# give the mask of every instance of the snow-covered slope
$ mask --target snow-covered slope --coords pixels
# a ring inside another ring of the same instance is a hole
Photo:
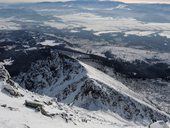
[[[108,112],[112,115],[119,116],[122,120],[132,121],[142,125],[146,125],[157,120],[161,120],[168,121],[170,117],[169,115],[145,103],[141,96],[139,96],[130,90],[124,85],[120,82],[97,70],[92,67],[85,64],[62,54],[57,54],[59,53],[53,51],[50,57],[46,60],[40,60],[32,64],[31,68],[25,73],[22,73],[13,79],[16,81],[23,87],[39,94],[57,98],[57,101],[60,102],[65,103],[72,106],[76,106],[85,109],[89,111],[99,111]]]
[[[63,128],[99,128],[105,127],[106,128],[140,128],[145,126],[138,125],[138,126],[134,123],[133,122],[129,122],[116,115],[114,115],[108,112],[98,111],[93,112],[80,108],[78,108],[74,106],[68,106],[64,104],[60,103],[57,102],[55,98],[51,98],[46,96],[39,95],[29,91],[22,88],[16,83],[12,81],[9,74],[5,68],[1,65],[0,68],[0,127],[3,128],[48,128],[54,128],[58,127]]]

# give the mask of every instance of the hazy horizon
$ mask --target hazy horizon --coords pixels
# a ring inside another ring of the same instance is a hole
[[[170,4],[170,0],[107,0],[110,1],[119,1],[127,3],[161,3]],[[7,0],[3,1],[5,0],[0,0],[0,3],[15,3],[30,2],[49,2],[47,1],[52,2],[61,2],[72,1],[74,0]],[[106,0],[102,0],[104,1]]]

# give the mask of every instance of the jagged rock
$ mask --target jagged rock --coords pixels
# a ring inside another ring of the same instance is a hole
[[[51,117],[55,116],[57,114],[51,113],[50,113],[47,111],[46,111],[44,107],[40,107],[40,110],[42,114],[46,116]]]
[[[9,85],[6,85],[4,88],[4,90],[10,94],[11,95],[16,97],[23,96],[23,94],[21,94],[18,90],[13,87]]]
[[[49,101],[48,102],[44,101],[45,104],[48,105],[48,106],[53,104],[53,102]]]
[[[25,128],[29,128],[31,127],[25,124],[24,125]]]
[[[17,84],[13,81],[14,80],[8,79],[6,82],[13,87],[17,89],[18,89],[18,88]]]
[[[149,125],[149,128],[170,128],[168,126],[164,121],[160,120],[160,121],[155,122]]]
[[[71,120],[68,115],[67,113],[61,113],[61,116],[64,120],[65,118],[65,120],[67,124],[69,120]]]
[[[44,107],[42,106],[44,105],[40,103],[35,101],[34,102],[32,101],[25,100],[25,106],[35,109]]]
[[[4,83],[2,89],[3,90],[7,92],[11,95],[16,97],[23,96],[23,94],[21,94],[18,90],[17,84],[12,80],[11,81],[11,77],[7,70],[5,68],[3,64],[1,62],[0,65],[0,81],[3,81]]]
[[[80,121],[87,123],[87,119],[83,119]]]
[[[1,107],[6,108],[12,111],[18,111],[20,109],[9,106],[6,105],[8,104],[2,104],[1,106],[0,104]]]
[[[0,81],[5,81],[9,79],[10,77],[9,73],[8,72],[2,64],[0,62]]]
[[[45,106],[41,103],[36,101],[28,101],[26,99],[25,103],[25,106],[32,108],[41,112],[42,114],[46,116],[51,117],[52,117],[56,115],[52,113],[52,114],[45,110]]]
[[[14,111],[18,111],[20,109],[12,107],[8,107],[9,110]]]
[[[4,108],[8,106],[6,104],[2,104],[4,105],[1,105],[1,107],[5,107]]]

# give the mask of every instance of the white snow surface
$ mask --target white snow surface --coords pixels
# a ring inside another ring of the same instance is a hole
[[[46,46],[56,46],[62,44],[60,43],[55,43],[55,41],[53,40],[46,40],[43,42],[36,43],[39,44]]]
[[[143,98],[141,97],[135,93],[133,92],[120,82],[111,77],[100,71],[82,62],[80,62],[82,66],[83,65],[87,71],[87,74],[89,77],[99,81],[109,86],[111,86],[111,88],[113,88],[121,93],[125,94],[129,96],[132,96],[133,98],[137,97],[138,99],[141,98],[139,99]]]
[[[87,74],[89,77],[99,81],[109,86],[120,93],[126,96],[131,97],[131,98],[136,100],[138,102],[147,106],[151,107],[151,108],[156,110],[157,112],[157,110],[148,104],[143,101],[145,100],[143,96],[139,95],[128,88],[123,84],[115,79],[96,69],[82,62],[80,62],[82,66],[83,65],[87,71]],[[166,113],[162,112],[163,113],[166,115]],[[169,116],[170,117],[169,115],[166,116]]]
[[[0,95],[0,128],[29,128],[27,127],[34,128],[57,128],[55,127],[64,128],[116,128],[142,128],[145,126],[138,126],[136,125],[132,122],[128,122],[124,120],[123,120],[119,117],[110,115],[109,113],[105,113],[101,111],[92,112],[82,109],[74,107],[70,107],[63,104],[55,103],[55,102],[50,106],[44,105],[46,110],[50,113],[58,113],[59,115],[57,115],[51,118],[43,115],[39,112],[36,112],[35,110],[25,107],[24,103],[26,99],[27,100],[34,101],[34,100],[45,101],[49,101],[52,99],[48,97],[35,94],[23,89],[19,88],[18,91],[22,93],[25,97],[13,97],[3,92],[3,87],[6,86],[11,86],[6,83],[7,82],[1,81],[0,84],[0,91],[1,89]],[[70,117],[73,119],[67,123],[64,119],[59,116],[61,114],[59,113],[65,113],[74,115]],[[87,123],[86,123],[81,120],[87,120]],[[7,105],[7,107],[1,107],[3,105]],[[9,109],[12,108],[12,110]]]
[[[3,87],[14,88],[6,81],[10,79],[10,76],[4,68],[0,68],[4,72],[0,73],[0,77],[4,76],[6,77],[0,80],[0,128],[40,128],[57,128],[55,127],[63,128],[147,128],[148,126],[135,122],[126,120],[117,114],[110,111],[111,110],[104,111],[99,109],[94,111],[77,107],[71,104],[69,105],[62,103],[57,102],[56,98],[46,96],[37,94],[24,89],[20,87],[15,82],[15,90],[23,95],[23,97],[16,97],[12,96],[5,91]],[[143,102],[141,97],[131,91],[121,83],[112,78],[105,74],[90,66],[81,62],[78,62],[85,68],[86,72],[82,71],[82,66],[76,71],[81,71],[81,76],[77,77],[76,75],[70,81],[60,82],[63,78],[63,76],[59,79],[58,84],[62,84],[62,86],[56,86],[53,91],[62,91],[61,87],[68,86],[68,85],[84,76],[84,73],[87,73],[88,78],[94,79],[95,86],[102,86],[96,81],[99,81],[120,93],[126,96],[130,97],[138,102],[143,106],[149,106],[153,110],[163,114],[167,116],[170,116],[154,108]],[[27,108],[24,104],[25,100],[32,101],[38,101],[43,104],[44,108],[47,112],[51,114],[56,114],[52,117],[48,117],[33,109]],[[41,76],[37,77],[37,81],[43,80]],[[72,93],[66,100],[68,100],[74,96]],[[68,122],[62,115],[67,115]],[[54,64],[59,65],[54,59]],[[50,93],[51,92],[45,89],[46,93]],[[47,102],[52,102],[52,104],[48,105]],[[121,107],[117,110],[121,111]],[[80,66],[78,65],[75,67],[77,68]],[[74,64],[77,62],[71,62]],[[88,100],[87,98],[82,100]],[[93,107],[93,104],[90,105]],[[48,81],[44,81],[45,83]],[[75,82],[72,84],[76,84]],[[53,84],[57,85],[57,83]],[[80,91],[79,89],[76,91]],[[2,106],[6,105],[6,107]],[[142,106],[137,106],[140,107]]]

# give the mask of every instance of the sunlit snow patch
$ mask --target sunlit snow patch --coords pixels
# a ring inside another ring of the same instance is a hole
[[[60,43],[55,43],[55,40],[46,40],[43,42],[37,43],[45,46],[56,46],[62,44]]]

